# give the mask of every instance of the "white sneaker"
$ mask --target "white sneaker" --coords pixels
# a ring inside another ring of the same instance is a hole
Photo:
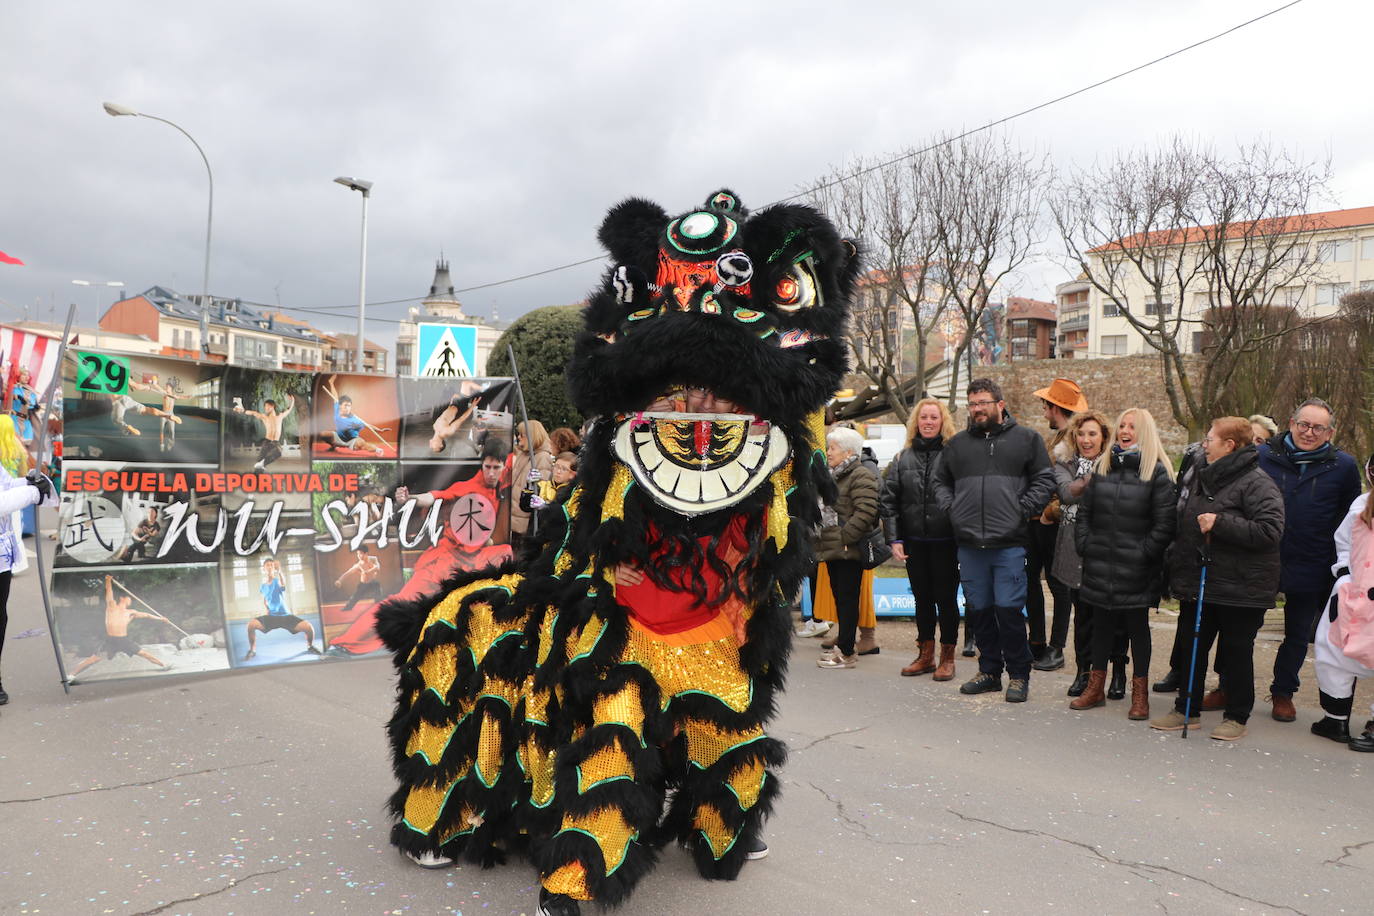
[[[420,867],[428,869],[437,869],[446,868],[454,864],[454,860],[451,858],[437,855],[426,851],[418,856],[409,852],[402,853],[410,860]]]
[[[830,626],[829,622],[818,620],[811,618],[796,631],[797,635],[804,637],[817,637],[822,636],[829,632]]]

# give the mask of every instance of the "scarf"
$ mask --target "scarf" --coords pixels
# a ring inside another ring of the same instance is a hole
[[[1329,459],[1333,450],[1332,446],[1329,441],[1316,449],[1309,451],[1300,450],[1294,441],[1291,432],[1284,434],[1280,441],[1281,445],[1289,460],[1297,465],[1300,477],[1304,474],[1310,465]]]

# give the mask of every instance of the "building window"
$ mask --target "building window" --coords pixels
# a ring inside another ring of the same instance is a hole
[[[1102,317],[1106,318],[1117,317],[1121,316],[1121,310],[1117,303],[1112,301],[1107,301],[1103,303],[1102,313]]]
[[[1360,292],[1366,292],[1374,290],[1374,280],[1365,280],[1360,282],[1359,289]]]
[[[1344,240],[1335,240],[1322,243],[1320,247],[1320,260],[1327,263],[1342,262],[1348,262],[1352,260],[1353,252],[1353,240],[1346,239]]]
[[[1168,315],[1172,313],[1172,304],[1170,300],[1147,300],[1145,304],[1145,311],[1147,316],[1153,316]]]
[[[1126,354],[1127,335],[1105,335],[1101,337],[1101,352],[1103,356],[1113,356]]]
[[[1316,285],[1316,299],[1315,303],[1318,307],[1338,305],[1341,298],[1350,292],[1350,283],[1326,283]]]
[[[1360,255],[1362,260],[1374,259],[1374,236],[1366,236],[1361,239],[1361,251]]]
[[[1195,354],[1202,354],[1204,351],[1204,336],[1205,332],[1201,331],[1194,331],[1192,334],[1192,352]]]

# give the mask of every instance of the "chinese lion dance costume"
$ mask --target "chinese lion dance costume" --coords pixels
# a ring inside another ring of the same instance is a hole
[[[764,733],[784,678],[791,637],[789,607],[812,560],[808,537],[829,487],[821,415],[847,368],[845,328],[849,296],[859,268],[856,248],[811,207],[782,204],[751,214],[724,189],[677,218],[643,199],[628,199],[610,210],[598,234],[614,265],[589,300],[566,376],[575,405],[594,421],[584,444],[577,484],[545,518],[539,551],[494,569],[453,574],[431,597],[388,599],[378,612],[378,631],[399,669],[397,708],[388,726],[399,787],[392,797],[393,843],[406,854],[432,862],[462,857],[489,866],[515,850],[526,853],[541,873],[541,913],[578,913],[578,900],[621,903],[654,864],[657,850],[673,840],[690,849],[704,878],[734,880],[778,791],[785,747]]]

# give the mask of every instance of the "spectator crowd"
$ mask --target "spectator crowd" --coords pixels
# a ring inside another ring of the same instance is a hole
[[[1363,467],[1333,444],[1337,418],[1326,401],[1311,397],[1296,407],[1284,431],[1267,415],[1217,417],[1175,468],[1149,410],[1132,406],[1113,419],[1091,408],[1078,383],[1061,378],[1034,393],[1052,434],[1050,442],[1011,415],[998,384],[983,377],[967,385],[967,427],[959,431],[943,401],[926,397],[915,403],[906,426],[905,446],[881,473],[855,430],[836,423],[827,435],[827,457],[836,487],[816,535],[818,567],[799,635],[825,637],[818,665],[825,670],[853,669],[862,655],[878,653],[872,606],[873,570],[888,556],[905,567],[915,605],[916,656],[900,675],[955,680],[962,586],[966,657],[977,657],[977,670],[958,687],[966,696],[999,691],[1013,704],[1028,699],[1032,673],[1076,665],[1067,707],[1084,713],[1130,695],[1127,716],[1164,732],[1200,728],[1204,712],[1221,712],[1210,737],[1228,742],[1244,737],[1256,700],[1255,643],[1268,611],[1280,606],[1284,625],[1267,692],[1270,716],[1283,723],[1297,720],[1294,702],[1311,644],[1323,718],[1311,724],[1312,734],[1374,752],[1374,718],[1353,735],[1350,725],[1356,681],[1374,673],[1374,504],[1361,495],[1362,481],[1374,484],[1374,457]],[[1149,613],[1168,597],[1178,601],[1179,620],[1173,643],[1155,653]],[[1167,670],[1151,685],[1151,663],[1167,649]],[[1151,693],[1172,699],[1165,709],[1150,709]],[[1209,661],[1218,685],[1205,692]]]

